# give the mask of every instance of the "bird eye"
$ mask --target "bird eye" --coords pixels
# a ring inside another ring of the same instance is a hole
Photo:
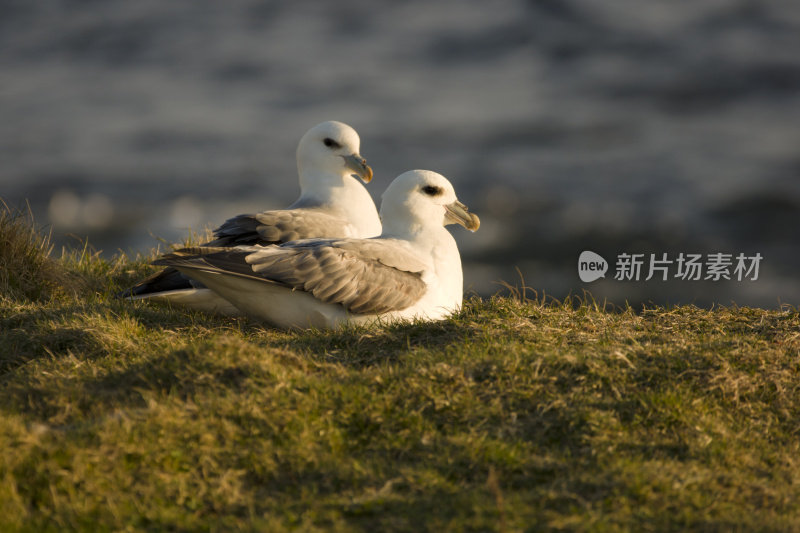
[[[440,194],[442,194],[443,190],[439,187],[429,185],[422,188],[422,192],[428,195],[432,196],[436,196]]]
[[[325,138],[323,142],[327,148],[328,147],[334,149],[340,148],[341,146],[339,143],[334,140],[330,138]]]

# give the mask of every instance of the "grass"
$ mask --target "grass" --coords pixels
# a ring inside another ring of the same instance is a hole
[[[83,250],[52,259],[47,241],[19,214],[8,211],[0,220],[0,526],[1,531],[220,531],[243,530],[276,531],[721,531],[744,530],[792,531],[800,529],[800,318],[797,310],[667,308],[606,310],[590,302],[548,302],[516,296],[467,299],[462,311],[448,321],[307,332],[279,332],[242,319],[230,319],[114,299],[114,294],[151,270],[146,257],[105,259]]]

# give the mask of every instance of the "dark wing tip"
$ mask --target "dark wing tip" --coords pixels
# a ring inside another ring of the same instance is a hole
[[[161,292],[193,288],[191,281],[184,275],[175,269],[169,267],[149,276],[132,287],[117,294],[116,298],[130,298],[138,296],[142,296]]]

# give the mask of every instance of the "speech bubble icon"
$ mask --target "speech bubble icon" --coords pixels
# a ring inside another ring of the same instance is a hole
[[[582,282],[589,283],[601,278],[603,278],[608,269],[608,264],[604,258],[598,254],[594,252],[586,250],[581,253],[578,260],[578,274]]]

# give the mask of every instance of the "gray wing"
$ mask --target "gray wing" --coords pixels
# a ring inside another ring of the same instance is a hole
[[[408,308],[422,298],[427,288],[422,276],[425,265],[405,250],[392,246],[385,241],[352,239],[336,241],[313,241],[263,249],[244,247],[236,249],[212,248],[187,248],[167,255],[154,263],[184,269],[197,269],[240,276],[268,283],[277,283],[293,289],[307,291],[322,302],[343,305],[345,309],[354,314],[379,314]]]
[[[348,225],[342,218],[311,208],[299,208],[301,209],[266,211],[258,214],[240,215],[227,220],[214,231],[215,240],[203,245],[213,247],[231,247],[241,245],[259,245],[280,244],[300,239],[319,238],[340,238],[348,236]],[[167,268],[148,277],[129,289],[118,295],[123,298],[148,295],[160,292],[203,287],[202,283],[191,280],[183,274],[172,268]]]
[[[214,231],[215,240],[209,242],[206,246],[227,246],[279,244],[301,239],[318,238],[340,238],[348,236],[348,224],[342,218],[313,209],[284,210],[268,211],[252,215],[239,215],[226,221]]]

